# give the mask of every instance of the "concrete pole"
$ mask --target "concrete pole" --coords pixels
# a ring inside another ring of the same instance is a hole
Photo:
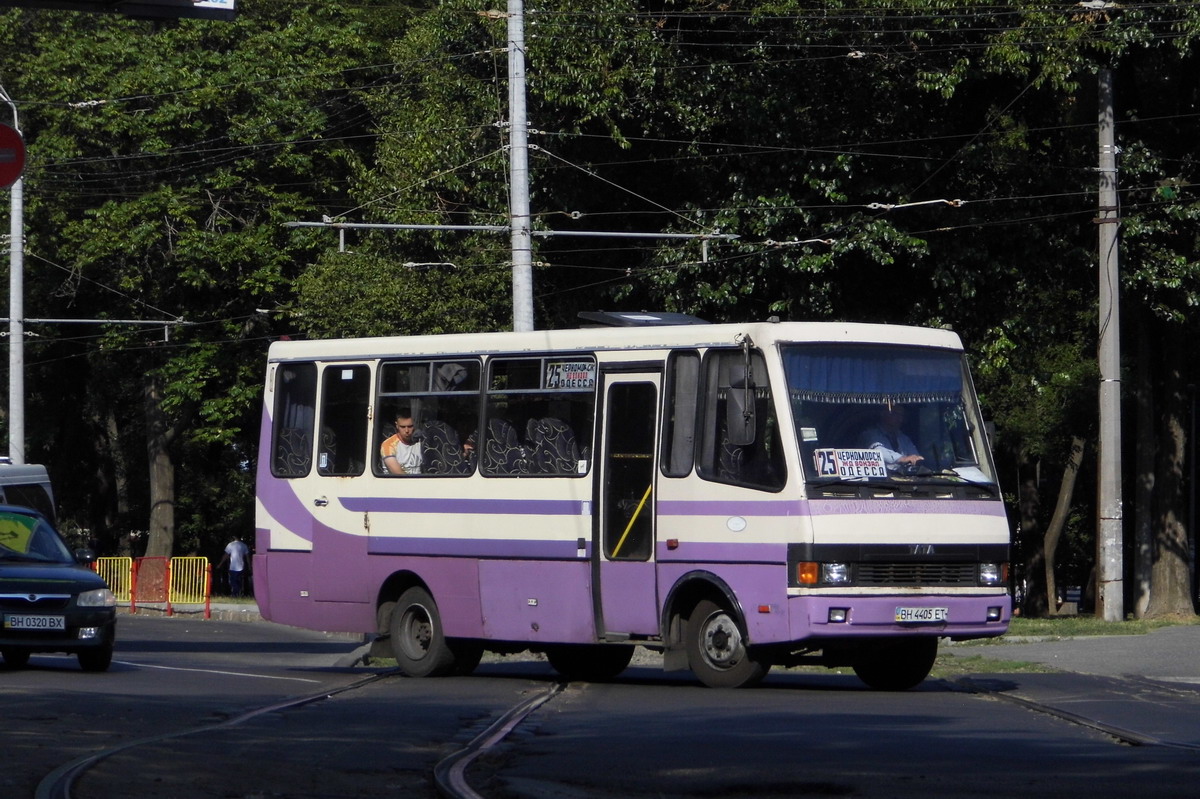
[[[1105,69],[1099,72],[1099,208],[1097,221],[1099,230],[1099,359],[1100,381],[1099,404],[1099,460],[1097,554],[1097,615],[1110,623],[1124,619],[1123,555],[1123,519],[1121,469],[1119,274],[1118,257],[1119,210],[1117,192],[1116,150],[1114,140],[1113,80],[1111,70]]]
[[[507,32],[508,36],[510,167],[510,207],[513,313],[513,330],[531,332],[534,328],[532,258],[529,187],[528,150],[528,123],[526,109],[526,93],[524,25],[523,0],[508,0]]]
[[[24,270],[23,265],[23,179],[18,178],[11,188],[10,249],[9,346],[9,387],[8,454],[13,464],[25,464],[25,426],[24,321],[23,298]]]

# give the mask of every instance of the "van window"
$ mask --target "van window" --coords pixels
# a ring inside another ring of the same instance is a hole
[[[0,503],[22,506],[35,509],[54,522],[56,517],[53,494],[49,477],[45,467],[41,465],[13,464],[6,460],[0,464]]]

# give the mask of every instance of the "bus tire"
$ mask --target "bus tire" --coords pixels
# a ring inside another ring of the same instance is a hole
[[[451,673],[458,676],[467,676],[474,672],[481,661],[484,653],[484,647],[482,643],[468,639],[453,639],[448,642],[454,657],[454,664]]]
[[[688,618],[686,629],[686,645],[689,668],[704,685],[716,688],[737,688],[751,686],[761,681],[769,670],[771,664],[745,645],[745,636],[733,615],[723,607],[709,600],[700,600]]]
[[[895,640],[871,649],[858,656],[852,666],[855,673],[866,685],[875,690],[892,691],[908,690],[920,684],[929,674],[936,660],[938,640],[935,636]]]
[[[411,587],[400,596],[392,613],[390,623],[391,646],[399,668],[406,675],[412,677],[442,676],[451,672],[455,664],[455,656],[445,637],[439,612],[430,594],[423,587]]]
[[[547,647],[545,652],[548,662],[559,674],[569,681],[604,682],[611,680],[623,672],[629,666],[635,647],[627,645],[612,645],[564,644]]]

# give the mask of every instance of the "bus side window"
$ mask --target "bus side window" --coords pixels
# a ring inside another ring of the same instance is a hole
[[[464,477],[474,473],[477,454],[475,450],[480,401],[480,362],[476,359],[461,358],[450,360],[418,360],[387,362],[380,366],[375,432],[372,461],[376,475],[391,477],[380,456],[380,449],[396,431],[394,423],[398,413],[410,414],[415,424],[414,436],[420,446],[420,468],[409,471],[406,476]]]
[[[497,358],[490,363],[482,450],[480,454],[481,473],[489,477],[508,476],[577,477],[587,474],[590,462],[590,443],[594,421],[595,399],[595,361],[592,355],[547,357]]]
[[[742,351],[715,351],[709,353],[704,365],[703,417],[698,467],[699,476],[707,480],[774,491],[783,487],[786,477],[782,445],[764,360],[759,352],[752,355],[750,372],[743,378],[739,377],[740,387],[730,387],[729,375],[740,373],[744,358]],[[747,392],[753,405],[754,439],[744,444],[727,429],[730,394],[736,392]]]
[[[272,418],[272,475],[282,478],[303,477],[311,470],[316,398],[317,372],[315,363],[278,364],[276,375],[275,402]]]
[[[365,470],[368,431],[368,413],[370,397],[370,370],[366,365],[338,366],[327,366],[324,371],[321,404],[321,432],[318,450],[318,473],[327,476],[360,476]]]
[[[672,353],[667,362],[665,397],[665,413],[663,447],[660,459],[663,474],[670,477],[683,477],[691,472],[695,455],[696,420],[698,411],[700,364],[699,354],[693,351],[680,351]]]

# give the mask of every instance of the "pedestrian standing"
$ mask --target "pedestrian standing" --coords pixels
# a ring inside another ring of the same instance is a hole
[[[239,598],[243,595],[244,587],[244,573],[249,560],[249,549],[239,535],[235,535],[229,544],[225,547],[224,554],[218,566],[218,570],[228,563],[231,596]]]

